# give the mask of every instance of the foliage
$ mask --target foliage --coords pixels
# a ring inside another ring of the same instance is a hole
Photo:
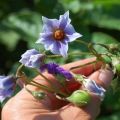
[[[10,71],[15,71],[16,65],[17,67],[17,62],[20,58],[20,56],[23,52],[29,48],[31,48],[35,47],[41,51],[43,50],[43,46],[39,46],[34,43],[37,39],[41,30],[42,25],[41,16],[45,16],[50,18],[57,17],[65,11],[70,10],[70,16],[77,32],[79,32],[83,35],[82,40],[87,41],[103,43],[115,43],[119,42],[120,38],[120,16],[119,12],[120,8],[120,1],[118,0],[22,0],[18,1],[14,0],[1,0],[0,3],[0,9],[1,7],[0,16],[0,52],[1,56],[0,63],[0,72],[1,74],[6,73],[6,74],[12,72]],[[120,93],[119,92],[115,94],[111,94],[111,91],[109,91],[105,100],[103,103],[101,110],[102,111],[98,119],[99,120],[109,119],[110,120],[118,120],[119,118],[120,106],[119,108],[120,100],[120,96],[115,96]],[[71,48],[70,51],[73,51],[73,48],[76,52],[82,50],[86,52],[88,50],[81,45],[71,44]],[[71,58],[65,60],[65,62],[67,62],[73,61],[73,57],[69,57]],[[57,59],[55,60],[63,65],[64,61],[59,60],[61,59]],[[99,46],[96,46],[96,50],[103,51],[105,50],[103,49],[99,49]],[[89,56],[88,55],[81,55],[81,58],[85,58]],[[74,60],[81,59],[76,57]],[[107,115],[110,114],[110,116]]]

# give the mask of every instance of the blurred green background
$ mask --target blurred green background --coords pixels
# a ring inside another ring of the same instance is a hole
[[[70,13],[70,17],[75,28],[77,32],[81,33],[83,36],[81,39],[85,41],[89,41],[103,43],[115,43],[119,42],[120,38],[120,0],[0,0],[0,74],[7,74],[15,72],[17,65],[18,67],[18,62],[22,53],[24,53],[27,49],[32,48],[36,48],[42,50],[44,46],[39,46],[35,44],[36,39],[37,40],[42,27],[41,16],[45,16],[51,18],[58,18],[60,14],[62,14],[69,9]],[[101,108],[101,112],[97,120],[120,120],[120,91],[118,91],[114,94],[111,89],[109,89],[103,102]],[[88,51],[83,45],[79,45],[75,43],[71,44],[69,51]],[[79,57],[71,57],[64,60],[60,59],[55,61],[63,64],[64,63],[88,57],[88,55],[83,55]],[[99,52],[104,50],[98,47],[96,48]]]

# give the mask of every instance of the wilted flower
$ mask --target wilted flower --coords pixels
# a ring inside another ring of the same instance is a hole
[[[15,77],[11,76],[0,76],[0,102],[3,102],[7,97],[11,97],[14,91],[15,81]]]
[[[41,68],[40,67],[41,71],[47,70],[48,72],[49,73],[55,75],[55,76],[58,75],[65,78],[65,79],[69,79],[68,80],[73,78],[73,75],[68,71],[64,69],[57,64],[53,63],[48,63],[50,64],[44,64]]]
[[[89,91],[94,93],[102,97],[103,99],[104,95],[104,94],[106,90],[102,87],[99,85],[98,86],[94,80],[86,79],[83,81],[83,84],[88,91],[89,89]]]
[[[69,17],[69,11],[67,11],[64,15],[60,15],[59,20],[55,19],[49,19],[45,17],[42,17],[43,23],[44,24],[43,27],[43,31],[44,32],[40,33],[40,37],[36,43],[40,43],[44,44],[46,50],[50,50],[53,54],[59,54],[65,57],[66,55],[67,57],[68,46],[68,42],[71,42],[82,36],[81,34],[77,33],[74,29],[74,27],[70,24],[71,20]]]
[[[36,50],[34,49],[30,49],[32,50],[28,50],[20,57],[22,57],[20,61],[18,61],[28,67],[35,68],[39,68],[42,63],[43,63],[45,56],[46,55],[41,54]]]

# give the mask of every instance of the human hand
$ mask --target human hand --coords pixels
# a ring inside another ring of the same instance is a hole
[[[91,96],[92,98],[89,104],[81,108],[74,105],[70,103],[67,103],[61,100],[57,99],[54,95],[50,94],[44,99],[39,101],[37,100],[30,94],[24,89],[22,89],[19,93],[8,101],[5,105],[2,111],[2,120],[70,120],[68,119],[75,120],[94,120],[99,113],[100,105],[101,102],[99,97],[98,96],[91,93]],[[106,89],[107,89],[110,84],[111,80],[112,80],[113,74],[111,71],[107,70],[97,70],[99,69],[101,65],[98,63],[97,62],[96,67],[94,65],[90,65],[74,70],[74,72],[78,74],[82,74],[87,76],[91,79],[95,80],[97,84],[99,84]],[[87,59],[80,61],[64,65],[63,67],[66,69],[82,64],[84,64],[94,60],[93,58],[91,59]],[[35,81],[40,82],[40,83],[48,86],[48,83],[47,83],[39,76],[35,78]],[[51,76],[47,74],[45,75],[54,83],[52,84],[58,85],[57,83],[52,76]],[[27,87],[32,90],[37,90],[37,88],[29,85]]]

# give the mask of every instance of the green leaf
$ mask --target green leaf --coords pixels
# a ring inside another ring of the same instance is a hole
[[[15,48],[17,43],[18,43],[19,39],[19,35],[17,34],[13,31],[8,30],[6,31],[1,31],[0,29],[0,41],[1,43],[6,45],[7,49],[11,51],[11,50],[15,50],[13,49]]]
[[[116,39],[104,33],[100,32],[97,32],[93,33],[92,37],[92,41],[91,42],[95,43],[108,44],[114,43],[118,43]],[[95,48],[99,53],[103,53],[107,50],[106,49],[98,45],[96,45]]]
[[[98,27],[105,28],[109,29],[120,30],[120,19],[114,18],[107,16],[100,16],[94,21],[94,25],[95,23]],[[98,21],[98,19],[99,19],[99,20]]]
[[[22,37],[20,38],[24,38],[26,40],[31,40],[35,42],[37,39],[42,28],[41,21],[41,15],[38,14],[34,12],[30,11],[24,11],[26,10],[22,11],[18,13],[10,14],[6,20],[4,20],[3,24],[10,29],[14,30],[17,33]]]
[[[97,4],[101,5],[100,4],[104,5],[108,5],[112,4],[110,5],[116,4],[120,4],[120,1],[118,0],[94,0],[92,1],[93,3],[99,5]]]

